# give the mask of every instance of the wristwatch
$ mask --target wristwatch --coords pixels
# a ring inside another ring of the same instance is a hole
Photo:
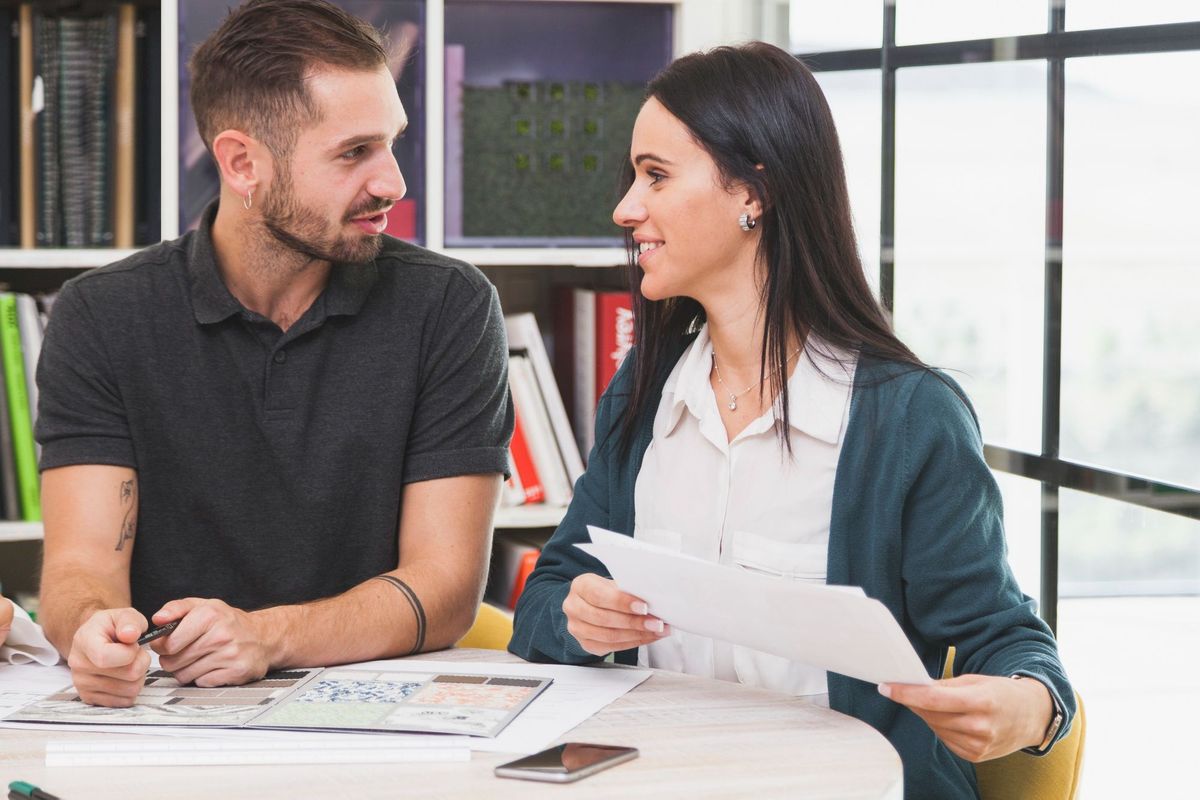
[[[1064,720],[1065,714],[1054,694],[1047,689],[1054,707],[1051,720],[1046,729],[1044,737],[1039,745],[1024,748],[1020,751],[1033,755],[1045,755],[1048,751]],[[1010,676],[1014,681],[1029,677],[1021,674],[1014,674]]]

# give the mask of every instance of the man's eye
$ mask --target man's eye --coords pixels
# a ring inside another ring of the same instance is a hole
[[[345,160],[354,160],[358,158],[366,152],[366,145],[360,145],[341,154],[341,158]]]

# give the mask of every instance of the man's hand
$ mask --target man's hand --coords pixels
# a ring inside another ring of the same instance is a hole
[[[905,706],[921,717],[952,752],[969,761],[976,763],[1002,757],[1023,748],[1040,745],[1055,709],[1047,687],[1036,679],[1016,680],[1009,678],[970,674],[938,681],[930,685],[880,684],[879,693]]]
[[[151,643],[151,647],[159,654],[162,668],[172,673],[181,684],[193,683],[202,687],[245,684],[263,677],[271,666],[270,653],[255,615],[232,607],[222,601],[214,599],[187,598],[169,602],[153,615],[155,626],[182,619],[181,623],[172,633]]]
[[[83,701],[95,705],[114,707],[131,707],[143,686],[151,659],[150,654],[137,645],[137,639],[148,627],[145,617],[133,608],[100,610],[94,613],[77,629],[71,644],[68,661],[75,687]]]
[[[598,656],[651,643],[670,635],[670,629],[662,620],[649,615],[646,603],[634,596],[621,591],[613,580],[593,574],[582,574],[572,581],[570,591],[562,606],[568,621],[567,629],[587,652]]]
[[[7,636],[10,631],[14,617],[14,606],[0,594],[0,645],[6,640]]]

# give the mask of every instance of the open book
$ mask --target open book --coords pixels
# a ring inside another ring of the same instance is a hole
[[[442,733],[494,737],[551,683],[552,679],[422,671],[419,662],[413,662],[413,671],[376,671],[357,668],[300,669],[268,673],[263,679],[246,685],[209,688],[180,685],[168,672],[150,672],[134,706],[127,708],[108,708],[85,704],[71,686],[10,713],[4,720],[12,722],[169,726],[338,731]]]

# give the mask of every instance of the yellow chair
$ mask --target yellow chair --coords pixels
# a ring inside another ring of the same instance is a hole
[[[1073,800],[1077,796],[1083,759],[1086,733],[1086,716],[1082,698],[1076,693],[1077,711],[1068,734],[1056,743],[1048,755],[1039,757],[1018,751],[1007,756],[978,764],[976,770],[980,794],[983,800]],[[955,652],[952,646],[948,653],[943,678],[952,677]]]
[[[472,626],[465,636],[457,643],[455,647],[497,650],[506,650],[513,633],[513,621],[509,613],[487,603],[482,603]]]

